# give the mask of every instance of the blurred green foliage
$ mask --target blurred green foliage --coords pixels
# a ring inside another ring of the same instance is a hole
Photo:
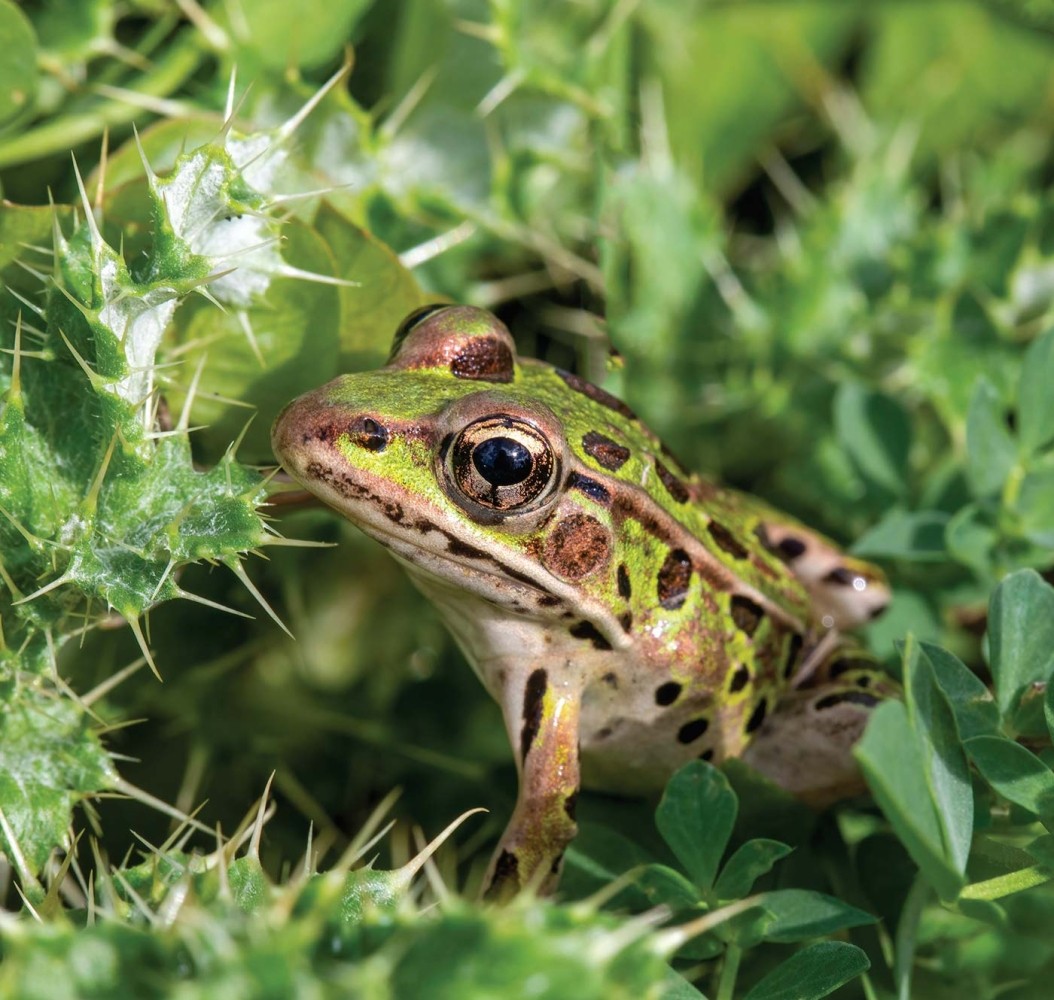
[[[1054,492],[1054,202],[1051,198],[1054,6],[1041,0],[528,2],[469,0],[192,3],[161,0],[0,3],[0,459],[0,989],[21,996],[156,994],[255,996],[606,996],[731,997],[1044,997],[1054,962],[1052,699]],[[381,364],[400,317],[437,297],[486,305],[508,321],[522,350],[577,369],[623,395],[689,464],[756,492],[885,565],[895,586],[894,606],[864,637],[905,681],[905,702],[882,706],[857,752],[876,799],[819,818],[735,766],[682,771],[658,806],[585,795],[560,905],[525,902],[501,913],[467,903],[511,804],[516,779],[499,717],[433,617],[384,553],[328,514],[263,507],[268,424],[288,398],[343,371]],[[492,810],[434,858],[448,887],[467,886],[465,901],[398,875],[412,856],[410,823],[433,830],[480,804]],[[405,790],[375,872],[351,866],[372,809],[397,785]],[[639,913],[662,903],[682,926],[720,917],[689,941],[598,907]],[[297,636],[178,597],[258,612],[246,579]],[[267,547],[274,530],[338,548]],[[254,805],[272,771],[275,815],[257,819]],[[100,229],[93,233],[69,156],[73,151]],[[351,73],[320,90],[347,57]],[[148,649],[165,683],[141,668]]]

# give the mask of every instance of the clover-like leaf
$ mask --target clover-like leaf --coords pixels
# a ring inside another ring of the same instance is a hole
[[[734,824],[738,807],[736,797],[723,773],[702,761],[693,761],[681,768],[668,782],[656,814],[656,823],[663,837],[697,886],[705,890],[711,887]]]
[[[995,495],[1002,489],[1016,458],[1016,446],[1006,422],[1006,408],[998,392],[989,380],[983,376],[978,379],[974,390],[967,419],[967,472],[970,485],[976,497],[983,498]]]
[[[857,383],[847,382],[840,386],[836,395],[834,411],[835,427],[840,442],[862,475],[896,496],[904,494],[907,488],[907,459],[911,438],[911,430],[908,416],[902,407],[891,397],[867,389]]]
[[[750,892],[756,880],[771,870],[774,864],[792,851],[791,847],[778,841],[761,838],[757,838],[746,842],[738,848],[724,865],[714,887],[714,892],[719,899],[737,899]]]
[[[1020,445],[1026,456],[1038,452],[1054,438],[1054,394],[1049,390],[1054,381],[1054,328],[1034,340],[1024,357],[1018,389],[1018,413],[1017,432]]]
[[[1034,682],[1047,680],[1054,669],[1054,589],[1033,570],[1021,570],[1006,577],[994,591],[989,606],[989,654],[998,706],[1004,718],[1009,715],[1025,689]]]

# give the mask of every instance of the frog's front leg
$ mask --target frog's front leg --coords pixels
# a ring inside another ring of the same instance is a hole
[[[569,663],[558,663],[554,669],[536,665],[506,670],[500,695],[507,728],[517,761],[520,781],[516,807],[494,855],[483,887],[487,899],[505,900],[528,886],[543,894],[555,889],[564,851],[577,832],[574,814],[580,783],[579,750],[579,728],[582,688]]]

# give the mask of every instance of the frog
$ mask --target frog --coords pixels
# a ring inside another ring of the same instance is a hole
[[[388,549],[434,606],[486,689],[500,705],[519,777],[517,801],[486,872],[486,896],[501,900],[525,890],[551,894],[557,886],[565,851],[576,834],[576,805],[581,787],[622,795],[655,795],[678,768],[698,758],[717,766],[735,757],[817,809],[864,790],[852,750],[877,704],[896,695],[896,686],[849,634],[884,611],[891,593],[881,569],[844,553],[833,541],[758,499],[688,471],[623,401],[581,376],[519,353],[508,329],[493,313],[473,306],[438,304],[416,310],[399,326],[385,367],[341,376],[289,402],[272,425],[272,450],[293,480]]]

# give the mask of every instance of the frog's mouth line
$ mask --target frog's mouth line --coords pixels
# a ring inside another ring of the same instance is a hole
[[[616,621],[600,612],[595,615],[569,614],[579,599],[570,587],[564,585],[565,593],[502,561],[491,553],[466,542],[428,518],[407,514],[402,503],[373,491],[366,485],[322,462],[312,461],[296,477],[365,533],[386,547],[414,573],[423,573],[449,586],[451,573],[440,571],[439,567],[455,564],[463,581],[489,581],[486,585],[460,587],[484,599],[521,614],[537,610],[545,617],[593,618],[609,643],[616,648],[627,646],[630,641]],[[445,549],[429,541],[432,534],[445,540]]]

